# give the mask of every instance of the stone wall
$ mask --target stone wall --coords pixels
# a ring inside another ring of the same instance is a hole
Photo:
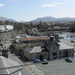
[[[4,41],[6,38],[6,40],[10,40],[12,36],[13,37],[17,35],[17,31],[15,30],[11,31],[5,32],[0,33],[0,41]]]

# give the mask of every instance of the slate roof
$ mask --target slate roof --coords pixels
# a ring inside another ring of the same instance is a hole
[[[64,43],[57,43],[61,46],[59,46],[59,50],[63,50],[70,49],[75,49],[73,47],[69,46]]]
[[[44,48],[43,50],[42,48],[42,52],[48,52],[48,50]]]
[[[65,44],[66,43],[61,42],[57,42],[55,41],[55,44],[59,45],[59,50],[65,50],[74,49],[74,48],[70,46]],[[50,42],[47,46],[49,46],[54,43],[54,41]]]
[[[19,64],[16,62],[8,58],[6,58],[2,56],[0,56],[0,68],[5,68],[14,66],[18,66]],[[18,68],[14,68],[8,69],[0,70],[0,75],[9,75],[15,73],[17,71],[21,70],[23,68],[21,67],[16,67]]]
[[[41,50],[41,46],[36,46],[38,47],[34,47],[30,52],[30,53],[34,53],[41,52],[42,48]]]
[[[31,52],[33,48],[28,47],[24,49],[26,50],[25,51],[29,52],[30,53]]]
[[[40,47],[42,46],[37,46],[33,48],[28,47],[24,49],[26,50],[25,51],[29,52],[30,53],[35,53],[41,52],[45,52],[49,51],[43,48]]]

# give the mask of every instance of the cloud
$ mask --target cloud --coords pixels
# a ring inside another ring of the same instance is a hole
[[[5,5],[0,3],[0,7],[4,6]]]
[[[43,7],[55,7],[56,5],[63,4],[61,1],[60,3],[49,4],[45,4],[41,6]]]

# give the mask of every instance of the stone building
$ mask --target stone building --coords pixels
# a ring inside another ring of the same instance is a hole
[[[66,43],[58,42],[54,41],[52,37],[51,36],[50,40],[44,41],[42,44],[42,46],[38,46],[33,48],[26,48],[24,51],[24,56],[30,60],[33,60],[38,59],[43,60],[45,58],[49,60],[54,59],[62,58],[65,57],[74,56],[74,48],[65,44]]]
[[[46,41],[45,40],[42,44],[42,48],[45,48],[48,52],[47,56],[48,54],[48,59],[47,57],[48,60],[61,58],[65,57],[74,56],[74,48],[65,44],[66,43],[60,42],[55,41],[53,37],[50,37],[50,40]]]
[[[24,51],[24,56],[28,59],[32,61],[36,59],[40,59],[40,60],[44,59],[45,58],[43,57],[48,58],[47,54],[48,54],[47,50],[43,49],[41,49],[41,46],[37,46],[33,48],[31,48],[27,47]]]
[[[48,58],[46,58],[50,60],[51,59],[63,58],[64,57],[74,56],[74,48],[67,45],[65,43],[57,42],[52,41],[47,47],[48,53]]]

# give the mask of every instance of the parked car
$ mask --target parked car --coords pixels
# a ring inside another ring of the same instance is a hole
[[[72,40],[70,41],[74,43],[75,41],[75,40]]]
[[[39,60],[41,59],[37,59],[33,61],[35,62],[34,63],[42,62]]]
[[[71,57],[67,58],[66,57],[65,61],[70,62],[72,62],[73,61]]]
[[[43,59],[43,63],[41,64],[48,64],[48,63],[47,59]]]

